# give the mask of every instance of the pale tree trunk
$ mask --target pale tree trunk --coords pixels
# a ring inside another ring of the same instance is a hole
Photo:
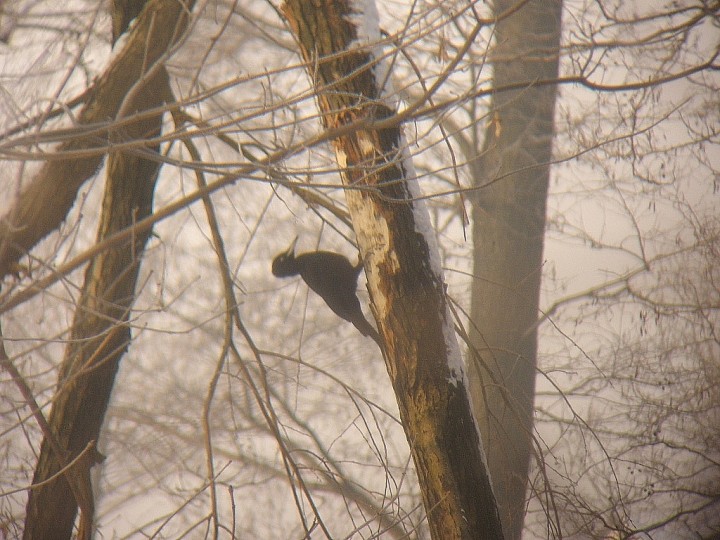
[[[365,266],[372,307],[384,344],[384,356],[419,479],[431,534],[436,540],[481,538],[490,540],[502,538],[502,532],[463,373],[458,346],[451,325],[434,236],[430,234],[428,213],[422,201],[412,200],[419,194],[399,126],[392,122],[393,111],[382,100],[371,64],[372,56],[364,49],[347,49],[351,43],[358,45],[357,23],[365,2],[288,0],[282,8],[297,39],[315,86],[325,127],[338,133],[333,141],[344,185],[362,189],[347,189],[346,196]]]
[[[60,373],[58,386],[48,423],[50,432],[45,434],[28,501],[24,533],[25,539],[59,539],[71,537],[78,506],[82,509],[78,538],[91,537],[94,506],[89,470],[101,456],[93,449],[98,439],[120,361],[132,338],[128,321],[134,297],[139,266],[150,230],[143,230],[101,252],[89,264]],[[167,73],[161,64],[154,64],[173,44],[182,33],[187,17],[186,7],[174,0],[153,0],[140,16],[124,52],[120,54],[101,82],[95,96],[80,116],[87,122],[99,111],[112,114],[102,120],[130,118],[129,122],[108,131],[102,145],[109,145],[110,155],[97,239],[101,241],[128,228],[152,213],[152,202],[160,161],[152,156],[160,149],[156,144],[140,145],[130,150],[112,151],[113,145],[148,139],[160,135],[163,103],[171,98]],[[21,236],[3,236],[7,242],[6,260],[12,260],[58,223],[72,204],[73,194],[102,156],[98,155],[89,158],[65,159],[43,168],[18,201],[20,211],[11,211],[14,226],[3,231],[27,231]],[[52,219],[35,228],[28,216],[40,213],[59,189],[64,192],[61,208]],[[86,137],[64,145],[59,150],[101,146],[96,140]],[[134,112],[151,111],[139,119],[131,119]],[[84,451],[84,458],[73,462]],[[130,84],[121,80],[131,76]],[[107,86],[117,81],[118,87]]]
[[[496,43],[491,56],[494,72],[492,114],[480,158],[471,165],[477,191],[471,199],[473,207],[474,275],[471,311],[472,326],[471,341],[477,354],[471,370],[474,402],[478,409],[483,438],[506,537],[514,540],[521,537],[526,501],[527,478],[532,449],[533,409],[535,388],[538,308],[542,263],[546,204],[553,136],[553,117],[557,86],[541,82],[557,78],[561,20],[561,0],[532,0],[524,4],[515,0],[496,0],[494,8],[498,19],[494,37]],[[505,86],[527,83],[527,88],[504,92]]]

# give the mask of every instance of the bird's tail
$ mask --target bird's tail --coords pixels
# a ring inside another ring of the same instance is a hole
[[[360,332],[364,336],[372,338],[378,345],[382,349],[382,342],[379,334],[375,328],[361,315],[361,316],[355,318],[352,323]]]

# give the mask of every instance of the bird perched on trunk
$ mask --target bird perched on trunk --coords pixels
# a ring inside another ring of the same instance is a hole
[[[365,336],[369,336],[381,346],[379,334],[364,317],[359,300],[356,293],[358,276],[362,269],[362,261],[355,266],[344,256],[336,253],[325,251],[315,251],[294,255],[297,236],[288,249],[284,252],[277,255],[272,262],[272,273],[277,277],[286,277],[299,275],[313,291],[320,295],[329,307],[340,317],[350,322]]]

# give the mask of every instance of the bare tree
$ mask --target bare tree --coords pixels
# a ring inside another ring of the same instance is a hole
[[[368,47],[379,40],[379,28],[365,37],[350,21],[351,17],[377,18],[367,2],[364,14],[351,2],[333,0],[316,5],[297,0],[282,5],[313,77],[325,127],[330,130],[371,123],[369,129],[356,126],[349,135],[339,135],[333,142],[346,187],[349,207],[365,264],[373,310],[382,335],[383,351],[418,474],[432,538],[502,538],[503,535],[465,375],[451,322],[435,239],[416,184],[404,137],[393,118],[394,112],[383,100],[384,74],[373,55],[355,48],[365,39]]]
[[[718,221],[717,2],[646,3],[640,2],[418,2],[379,4],[378,18],[365,2],[286,3],[220,2],[191,5],[163,1],[113,2],[109,14],[99,3],[27,1],[0,4],[2,72],[0,146],[7,181],[0,183],[0,244],[2,344],[0,531],[7,536],[47,537],[56,516],[66,535],[257,537],[413,538],[496,530],[490,480],[507,537],[568,538],[710,537],[717,533]],[[300,280],[277,280],[270,273],[270,261],[298,235],[298,250],[326,249],[361,260],[366,272],[358,295],[383,337],[384,351],[333,314]],[[487,463],[483,464],[452,328],[465,343]]]
[[[475,189],[471,198],[473,206],[473,274],[479,278],[473,282],[470,318],[472,322],[470,336],[474,357],[476,399],[484,439],[487,443],[488,459],[507,537],[519,540],[523,529],[528,469],[530,464],[537,344],[537,318],[542,270],[545,218],[554,132],[553,123],[557,86],[537,83],[557,80],[560,45],[562,2],[533,1],[523,3],[496,1],[494,5],[496,45],[490,55],[495,90],[481,149],[473,156],[474,143],[470,137],[464,140]]]
[[[126,48],[91,92],[91,97],[80,115],[81,125],[114,117],[119,121],[155,108],[160,110],[108,131],[77,137],[58,149],[60,162],[49,162],[19,195],[11,212],[2,223],[2,273],[6,274],[16,260],[65,217],[78,189],[99,164],[102,154],[92,149],[110,143],[106,183],[97,241],[101,242],[121,233],[125,236],[92,259],[86,270],[85,279],[60,374],[51,414],[46,422],[38,409],[34,411],[44,436],[28,502],[24,538],[70,538],[78,506],[82,512],[78,537],[91,538],[94,508],[89,469],[98,458],[95,449],[119,363],[131,340],[129,316],[135,293],[138,269],[150,230],[133,228],[134,224],[150,216],[159,163],[153,156],[160,147],[150,143],[145,156],[141,146],[133,153],[113,149],[127,141],[136,144],[159,136],[163,102],[170,97],[167,73],[159,60],[182,34],[185,18],[183,6],[175,2],[154,2],[143,13]],[[88,158],[64,158],[65,153],[91,150]]]

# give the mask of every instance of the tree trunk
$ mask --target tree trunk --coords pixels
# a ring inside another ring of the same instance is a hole
[[[135,285],[141,259],[149,230],[132,238],[125,243],[107,250],[92,260],[86,271],[83,293],[77,307],[70,339],[60,373],[60,379],[49,421],[51,429],[69,458],[73,459],[92,441],[97,442],[119,363],[131,340],[130,328],[127,323],[135,292]],[[117,153],[110,156],[98,241],[127,228],[151,213],[154,187],[160,166],[159,161],[140,158],[135,155]],[[72,495],[66,478],[62,476],[32,491],[28,502],[25,529],[25,539],[51,539],[70,538],[78,503]],[[43,483],[60,470],[60,464],[48,441],[44,440],[32,484]],[[164,69],[147,88],[159,97],[167,94],[167,77]],[[144,123],[147,130],[143,137],[159,135],[161,116]],[[150,106],[161,105],[160,99]]]
[[[365,14],[356,12],[360,5],[373,10],[375,5],[339,0],[316,1],[288,0],[282,8],[295,35],[314,83],[325,127],[339,132],[333,141],[348,202],[366,272],[372,307],[384,344],[384,356],[416,467],[431,533],[434,539],[503,538],[464,375],[463,368],[446,301],[439,256],[424,203],[417,199],[419,192],[400,127],[391,122],[394,113],[383,100],[372,64],[373,58],[367,49],[355,48],[366,44],[353,22]],[[382,127],[371,125],[383,121]]]
[[[107,152],[109,140],[117,136],[118,129],[107,123],[116,118],[128,94],[143,77],[146,70],[168,51],[184,30],[187,10],[191,10],[192,2],[184,7],[179,0],[150,0],[147,7],[139,17],[131,37],[104,74],[89,91],[86,104],[77,116],[78,135],[57,147],[54,158],[46,163],[32,180],[21,192],[10,210],[0,220],[0,278],[14,271],[16,263],[41,240],[60,225],[74,204],[79,188],[90,178],[96,174]],[[71,152],[83,152],[82,156],[64,157]],[[85,134],[85,126],[93,125]]]
[[[24,539],[59,539],[71,537],[79,504],[82,512],[78,538],[91,538],[93,505],[89,468],[101,457],[93,451],[58,475],[60,471],[87,448],[92,449],[98,439],[120,361],[131,340],[130,328],[127,324],[134,297],[139,266],[150,231],[145,231],[101,253],[92,260],[87,269],[81,298],[76,309],[71,335],[60,371],[58,387],[49,420],[54,441],[43,440],[30,495],[28,499]],[[108,160],[107,177],[98,233],[98,241],[128,228],[151,213],[154,189],[161,162],[151,156],[160,149],[155,145],[149,148],[112,152]],[[124,117],[137,112],[156,109],[155,113],[133,121],[114,131],[109,144],[144,140],[160,135],[162,120],[161,106],[170,95],[168,76],[164,67],[147,64],[148,56],[136,55],[138,84],[128,95],[114,95],[110,98],[117,106],[102,102],[95,105],[104,110],[115,108]],[[178,2],[154,2],[135,28],[132,40],[140,39],[140,43],[170,36],[179,37],[187,16]],[[53,175],[48,165],[34,186],[47,188]],[[87,168],[87,160],[81,159],[78,167],[70,160],[61,161],[66,165],[60,170],[66,173],[76,167]],[[84,176],[68,177],[70,184],[79,186]],[[116,91],[129,91],[132,87],[125,85]],[[173,42],[165,38],[164,43],[168,48]],[[58,456],[56,450],[59,445],[63,455]],[[160,51],[155,50],[154,58],[160,57]]]
[[[493,121],[487,128],[481,159],[474,162],[473,173],[478,189],[473,197],[474,283],[472,293],[471,317],[473,322],[471,341],[478,354],[471,370],[473,393],[490,468],[506,537],[519,540],[522,532],[528,471],[532,447],[533,411],[535,384],[538,307],[542,264],[546,204],[553,136],[553,117],[557,86],[532,86],[533,81],[557,77],[561,11],[561,0],[532,0],[507,17],[502,15],[517,6],[516,0],[496,0],[494,9],[498,20],[495,32],[496,45],[492,52],[494,75]],[[527,82],[527,89],[503,91],[504,86]]]

